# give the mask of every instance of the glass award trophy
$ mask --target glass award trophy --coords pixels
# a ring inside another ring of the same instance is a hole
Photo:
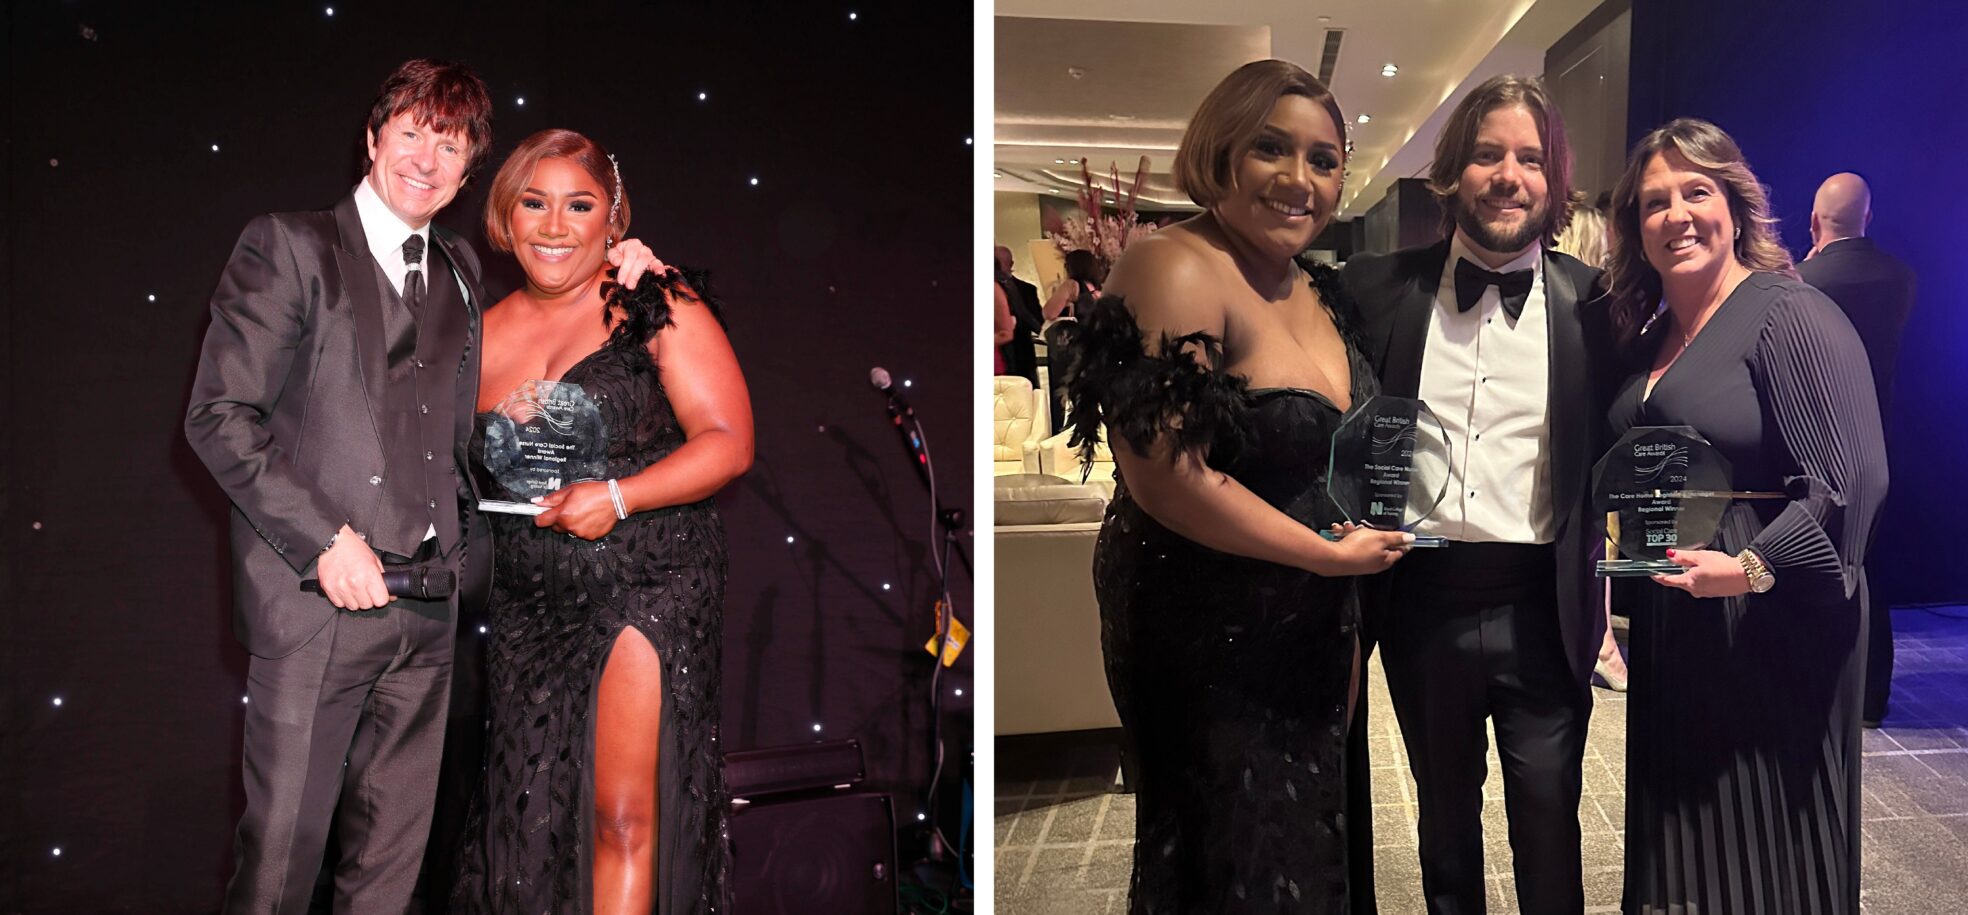
[[[1641,426],[1630,429],[1596,465],[1593,474],[1593,491],[1598,508],[1607,514],[1606,558],[1596,563],[1599,577],[1624,577],[1679,573],[1683,568],[1666,557],[1667,550],[1702,550],[1712,545],[1728,506],[1737,499],[1787,498],[1783,493],[1731,491],[1732,470],[1725,456],[1689,426]]]
[[[1328,480],[1329,495],[1351,523],[1383,530],[1409,531],[1438,507],[1450,484],[1451,444],[1440,421],[1421,400],[1380,395],[1355,408],[1333,433]],[[1441,536],[1416,536],[1414,547],[1440,547],[1446,540]],[[1331,531],[1323,531],[1326,539],[1338,539]]]
[[[557,491],[571,483],[605,478],[606,427],[597,405],[578,384],[534,380],[526,382],[496,405],[486,425],[484,439],[481,511],[537,515],[545,510],[530,500]]]

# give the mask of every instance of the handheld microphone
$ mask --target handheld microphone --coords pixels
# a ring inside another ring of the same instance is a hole
[[[869,379],[871,386],[876,390],[883,393],[891,402],[896,411],[904,415],[913,415],[913,410],[894,383],[890,374],[884,367],[876,366],[869,371]]]
[[[395,597],[429,601],[447,599],[455,592],[457,585],[457,572],[448,569],[425,566],[413,566],[406,568],[387,570],[382,573],[383,584],[388,592]],[[312,593],[323,593],[318,579],[311,578],[300,581],[300,590]]]

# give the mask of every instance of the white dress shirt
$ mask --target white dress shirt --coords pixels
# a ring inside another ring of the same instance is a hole
[[[358,183],[353,193],[360,221],[370,252],[401,297],[409,270],[403,258],[403,244],[414,234],[423,239],[425,251],[422,264],[430,264],[432,255],[428,223],[414,230],[389,209],[366,177]],[[435,538],[435,526],[431,524],[424,540]],[[461,294],[468,295],[459,279]]]
[[[1490,285],[1468,312],[1458,311],[1455,272],[1461,258],[1489,270],[1468,250],[1459,233],[1453,238],[1430,316],[1418,394],[1442,422],[1454,454],[1448,491],[1434,513],[1415,527],[1415,533],[1439,535],[1455,541],[1542,544],[1555,540],[1555,520],[1550,498],[1549,423],[1549,337],[1541,244],[1495,270],[1502,273],[1533,269],[1533,281],[1521,314],[1514,322],[1503,308],[1499,289]]]
[[[422,238],[425,244],[424,264],[430,262],[429,224],[413,229],[389,209],[365,177],[355,189],[354,195],[361,224],[370,252],[401,296],[409,269],[403,259],[403,244],[413,234]]]

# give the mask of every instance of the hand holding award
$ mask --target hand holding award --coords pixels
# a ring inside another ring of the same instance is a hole
[[[526,382],[497,404],[485,428],[483,461],[488,497],[478,502],[481,511],[537,515],[547,509],[533,501],[577,482],[603,479],[606,474],[607,430],[597,405],[578,384],[535,380]]]
[[[1451,465],[1450,444],[1443,426],[1423,401],[1381,394],[1354,409],[1333,433],[1327,491],[1351,524],[1385,530],[1409,531],[1435,509],[1447,492]],[[1412,547],[1439,547],[1445,542],[1440,536],[1416,536]],[[1339,539],[1336,535],[1326,532],[1327,539]]]
[[[1784,493],[1731,490],[1732,470],[1726,458],[1690,426],[1641,426],[1630,429],[1594,467],[1593,490],[1599,509],[1607,513],[1607,558],[1596,564],[1599,577],[1673,575],[1683,571],[1683,565],[1669,558],[1668,552],[1701,550],[1713,543],[1728,506],[1737,499],[1782,499]]]

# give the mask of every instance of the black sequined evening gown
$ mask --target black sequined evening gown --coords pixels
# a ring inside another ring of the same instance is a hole
[[[492,514],[496,551],[487,652],[489,725],[484,788],[468,817],[454,912],[521,913],[585,913],[592,910],[594,721],[597,689],[610,651],[623,631],[634,627],[661,657],[664,685],[658,791],[657,910],[664,914],[724,912],[728,858],[725,837],[726,794],[720,768],[719,683],[726,552],[724,529],[711,500],[634,514],[596,542],[533,526],[531,516]],[[617,340],[571,367],[561,380],[578,384],[597,400],[609,432],[608,477],[626,478],[661,459],[685,441],[647,348]]]
[[[1349,911],[1347,819],[1347,702],[1360,613],[1354,578],[1333,578],[1209,549],[1168,530],[1139,507],[1122,478],[1104,519],[1093,565],[1110,689],[1138,759],[1134,864],[1129,910],[1134,915],[1194,915],[1198,913],[1339,913]],[[1249,389],[1244,379],[1216,370],[1223,363],[1210,340],[1194,339],[1176,359],[1144,356],[1139,328],[1119,300],[1105,298],[1082,315],[1076,357],[1088,360],[1073,387],[1075,422],[1106,423],[1119,449],[1159,434],[1209,449],[1209,463],[1299,522],[1318,529],[1343,519],[1326,492],[1330,439],[1343,413],[1320,393],[1294,389]],[[1379,390],[1371,366],[1348,335],[1352,401],[1362,404]],[[1313,282],[1346,335],[1348,310],[1329,268],[1314,267]]]

